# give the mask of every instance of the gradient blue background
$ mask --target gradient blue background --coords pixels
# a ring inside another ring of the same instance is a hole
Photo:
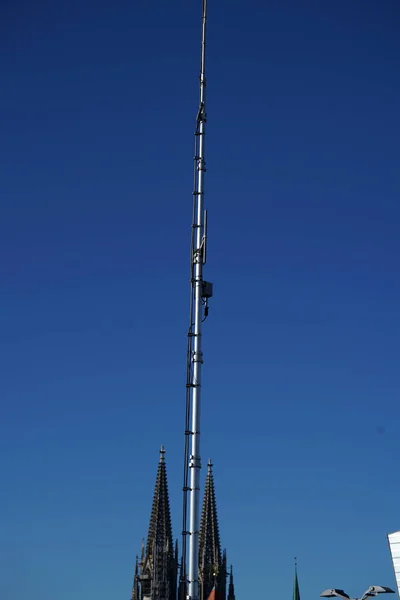
[[[235,568],[237,598],[291,598],[294,555],[298,557],[302,599],[316,600],[323,589],[336,585],[356,596],[371,584],[395,585],[385,535],[400,526],[399,437],[399,219],[400,8],[396,0],[251,0],[209,1],[207,197],[210,225],[208,277],[216,286],[205,334],[203,457],[214,460],[222,541]],[[1,8],[1,253],[0,597],[5,600],[129,599],[135,558],[147,529],[160,444],[166,445],[174,532],[178,538],[180,523],[186,333],[188,322],[188,251],[191,211],[193,133],[197,102],[201,2],[59,0],[31,2],[5,0]]]

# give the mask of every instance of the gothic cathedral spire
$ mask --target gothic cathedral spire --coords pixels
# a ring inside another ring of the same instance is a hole
[[[186,592],[182,587],[177,598],[178,568],[178,548],[177,543],[173,544],[165,455],[165,449],[161,447],[148,533],[147,541],[142,540],[140,558],[136,558],[135,570],[131,600],[185,600]],[[226,551],[221,549],[214,481],[211,461],[209,460],[205,488],[199,535],[199,600],[226,600],[226,580],[228,573],[227,568]],[[235,600],[232,566],[230,572],[228,600]],[[301,600],[295,596],[292,600]]]
[[[225,600],[226,596],[226,554],[221,552],[221,546],[217,513],[214,482],[211,460],[209,461],[206,481],[201,520],[199,538],[199,572],[200,592],[199,596],[200,600],[207,600],[212,592],[218,600]]]
[[[161,447],[156,481],[146,547],[142,546],[142,553],[140,565],[140,573],[136,567],[132,597],[132,600],[176,600],[177,572],[177,554],[173,544],[166,468],[165,459],[165,449]]]

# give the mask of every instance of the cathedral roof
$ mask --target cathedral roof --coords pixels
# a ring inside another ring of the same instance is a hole
[[[220,593],[218,591],[214,586],[211,591],[209,595],[207,600],[224,600]]]

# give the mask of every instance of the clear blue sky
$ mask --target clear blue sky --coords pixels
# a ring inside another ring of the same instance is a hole
[[[298,556],[302,599],[315,600],[323,589],[336,585],[357,596],[370,584],[395,585],[385,535],[400,527],[399,438],[399,264],[400,10],[396,0],[246,0],[209,0],[207,200],[210,224],[208,277],[216,286],[205,334],[203,457],[214,460],[222,540],[236,571],[237,598],[291,599],[294,555]],[[135,555],[147,530],[160,443],[166,446],[175,537],[179,536],[180,521],[186,332],[188,323],[188,251],[191,211],[193,132],[197,103],[201,0],[170,2],[133,0],[7,1],[1,5],[1,253],[0,596],[3,600],[106,600],[129,599]]]

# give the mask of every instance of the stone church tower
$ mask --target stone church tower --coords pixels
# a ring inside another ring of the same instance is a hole
[[[165,459],[165,452],[162,446],[160,456],[155,487],[146,547],[143,542],[140,562],[136,560],[135,574],[132,592],[132,600],[176,600],[177,594],[177,573],[178,569],[177,550],[177,545],[173,545],[167,478]]]
[[[146,544],[142,543],[141,557],[136,559],[135,572],[131,600],[186,600],[186,598],[178,598],[177,588],[178,582],[178,544],[173,545],[172,530],[165,458],[165,452],[162,446],[160,455],[147,540]],[[202,510],[199,538],[199,600],[235,600],[232,567],[228,575],[227,568],[226,551],[221,549],[213,471],[211,461],[209,461]],[[229,575],[228,599],[227,596],[227,579]]]

